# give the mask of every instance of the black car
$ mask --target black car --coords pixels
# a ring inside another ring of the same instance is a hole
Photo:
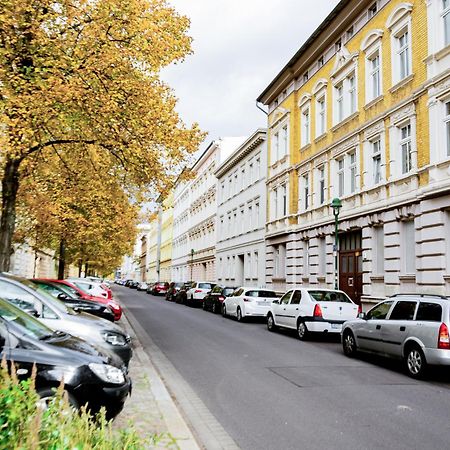
[[[171,282],[168,289],[165,297],[167,301],[175,301],[176,294],[177,294],[184,283],[180,282]]]
[[[193,283],[194,282],[186,282],[182,284],[175,296],[175,302],[178,303],[182,304],[186,304],[187,296],[187,292],[190,288]]]
[[[139,282],[137,281],[130,281],[128,285],[131,289],[137,289],[139,284]]]
[[[114,314],[110,308],[106,305],[92,301],[83,300],[74,296],[70,289],[64,285],[40,280],[30,280],[41,289],[64,303],[76,311],[82,311],[105,319],[114,322]]]
[[[233,294],[233,293],[238,287],[219,285],[217,285],[204,297],[202,305],[204,310],[209,310],[215,313],[220,313],[222,310],[222,305],[225,298]]]
[[[26,379],[30,377],[35,365],[36,369],[35,387],[43,402],[49,401],[55,394],[55,389],[63,382],[70,404],[77,409],[86,404],[90,411],[95,414],[104,406],[108,418],[114,418],[122,409],[125,401],[131,390],[131,381],[127,374],[119,368],[109,364],[109,359],[86,342],[63,332],[53,331],[40,322],[4,300],[0,298],[0,358],[5,359],[10,367],[14,363],[18,379]]]

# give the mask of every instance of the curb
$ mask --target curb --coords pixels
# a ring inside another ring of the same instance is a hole
[[[143,353],[150,366],[155,378],[150,378],[152,391],[156,389],[155,398],[159,398],[158,404],[165,419],[170,432],[176,439],[181,450],[201,449],[214,450],[239,450],[239,447],[169,360],[142,327],[125,305],[120,303],[127,316],[126,322],[136,345],[139,357]],[[181,434],[177,428],[182,422],[185,432]],[[170,404],[170,408],[165,413],[164,407]],[[188,436],[179,442],[179,436]],[[136,337],[139,332],[142,341]],[[185,446],[185,444],[190,445],[195,444],[195,447]],[[172,422],[173,417],[177,417],[176,421]],[[120,294],[116,296],[120,299]]]
[[[177,447],[181,450],[199,450],[201,449],[184,419],[165,386],[154,365],[136,335],[134,328],[131,324],[129,319],[124,314],[120,321],[123,327],[132,338],[134,355],[142,362],[145,367],[145,371],[149,384],[149,386],[161,415],[162,419],[167,427],[168,432],[176,441]],[[122,308],[129,314],[126,308],[122,303]],[[119,295],[115,294],[120,299]]]

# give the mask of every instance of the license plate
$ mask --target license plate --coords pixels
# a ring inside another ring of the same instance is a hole
[[[258,305],[262,305],[263,306],[268,305],[268,302],[263,301],[259,301],[258,304]]]
[[[343,327],[341,326],[343,325],[339,324],[332,323],[331,326],[332,329],[339,329],[339,330]]]

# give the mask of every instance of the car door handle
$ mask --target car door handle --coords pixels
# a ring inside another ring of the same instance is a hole
[[[376,329],[378,330],[381,329],[381,325],[376,325]]]
[[[296,308],[297,312],[299,309],[300,308]]]
[[[406,329],[406,327],[405,326],[401,326],[400,329],[400,331],[405,331]]]

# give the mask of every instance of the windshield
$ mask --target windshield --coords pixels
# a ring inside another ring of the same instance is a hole
[[[49,336],[53,333],[51,329],[47,327],[36,319],[5,301],[0,298],[0,316],[5,320],[16,325],[24,335],[37,339],[42,339]]]
[[[317,290],[311,291],[313,290],[308,290],[309,295],[315,300],[319,302],[334,302],[353,303],[347,295],[342,292],[326,291]]]

